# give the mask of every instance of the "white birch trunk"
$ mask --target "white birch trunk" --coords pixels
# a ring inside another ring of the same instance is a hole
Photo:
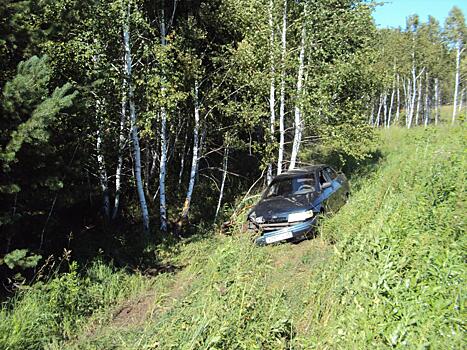
[[[409,127],[409,117],[410,113],[411,97],[411,86],[412,86],[410,78],[409,78],[406,83],[407,84],[403,83],[403,87],[405,96],[405,103],[404,101],[405,107],[405,112],[406,126]]]
[[[372,105],[370,115],[369,123],[372,127],[374,123],[374,115],[375,109],[375,105],[374,101],[372,101]]]
[[[96,150],[97,156],[98,170],[99,182],[101,187],[102,193],[102,207],[106,222],[110,217],[110,201],[108,183],[108,178],[105,165],[105,161],[102,149],[102,123],[98,115],[98,124],[96,139]],[[101,110],[100,101],[97,101],[97,113],[100,114]]]
[[[121,186],[121,176],[123,165],[123,153],[125,146],[126,142],[125,129],[127,117],[126,111],[127,105],[127,96],[126,91],[127,89],[126,84],[126,80],[124,77],[122,85],[122,93],[121,106],[120,123],[119,136],[118,153],[117,166],[115,176],[115,192],[114,205],[112,215],[112,220],[115,220],[118,214],[119,206],[120,202]]]
[[[419,80],[418,91],[417,103],[416,118],[416,125],[419,125],[420,112],[421,106],[422,88],[422,82],[423,80],[421,76]]]
[[[103,108],[101,99],[94,93],[95,100],[97,129],[96,134],[96,152],[98,168],[98,174],[99,182],[102,192],[102,209],[106,222],[108,222],[110,218],[110,199],[109,194],[108,179],[105,162],[104,156],[102,148],[102,132],[103,124],[102,120]],[[93,55],[93,62],[96,70],[98,68],[98,55]]]
[[[273,0],[270,0],[269,7],[269,16],[270,38],[270,72],[271,76],[270,89],[270,97],[269,101],[270,115],[270,132],[271,144],[274,144],[275,140],[275,84],[275,76],[274,53],[274,34],[273,11]],[[273,165],[271,161],[268,166],[267,176],[267,180],[268,184],[272,181],[273,175]]]
[[[415,109],[415,101],[417,93],[416,78],[416,73],[415,62],[413,62],[412,73],[412,86],[411,95],[410,108],[408,116],[407,128],[411,128]],[[414,59],[414,53],[413,55],[413,61]]]
[[[125,79],[127,79],[128,93],[128,98],[131,127],[131,134],[133,146],[134,166],[134,174],[136,182],[137,191],[139,199],[143,222],[144,232],[149,235],[149,215],[145,197],[141,172],[141,153],[140,149],[135,105],[133,88],[131,78],[132,80],[132,62],[130,40],[130,28],[129,24],[130,14],[130,4],[128,4],[126,24],[124,24],[123,35],[125,55],[125,63],[124,67],[125,71]]]
[[[221,207],[225,184],[227,172],[228,160],[229,150],[229,146],[227,145],[224,151],[223,166],[223,173],[221,185],[218,202],[217,206],[214,221],[217,217]]]
[[[405,110],[405,114],[406,124],[407,124],[408,107],[407,100],[408,102],[408,98],[407,94],[408,94],[406,86],[405,80],[406,79],[402,78],[402,84],[403,100],[403,105]],[[408,83],[407,86],[409,85]]]
[[[396,123],[399,123],[400,113],[400,77],[398,73],[397,76],[397,100],[396,115],[395,119]]]
[[[438,125],[439,119],[439,82],[438,78],[435,78],[434,84],[435,94],[435,125]]]
[[[178,188],[180,189],[181,184],[183,176],[185,159],[187,142],[188,140],[188,129],[185,133],[184,143],[183,147],[182,154],[180,162],[180,168],[178,184]]]
[[[291,158],[289,166],[289,170],[294,169],[299,151],[300,147],[302,131],[303,127],[302,128],[301,104],[302,90],[303,80],[304,66],[305,50],[306,28],[307,6],[305,2],[304,9],[304,17],[302,27],[301,40],[299,58],[299,66],[297,79],[296,92],[296,98],[294,112],[294,121],[295,127],[293,144]]]
[[[166,110],[163,105],[160,112],[161,122],[160,143],[161,147],[159,175],[159,188],[160,210],[160,228],[163,233],[167,233],[167,218],[166,195],[165,181],[166,177],[167,149],[167,114]],[[166,38],[165,15],[163,7],[161,11],[160,24],[160,40],[162,46],[166,46]],[[164,86],[165,80],[163,71],[162,76],[161,96],[164,96],[165,87]]]
[[[463,107],[464,93],[464,88],[462,88],[459,98],[459,105],[458,112],[461,113]]]
[[[383,127],[385,127],[387,122],[388,115],[387,104],[387,94],[388,93],[384,92],[383,103],[383,112],[384,110],[383,117],[384,115],[383,123]]]
[[[467,106],[464,110],[464,120],[466,120],[467,118]],[[467,97],[465,94],[465,87],[463,90],[463,95],[466,100],[466,101],[465,101],[467,105]]]
[[[425,84],[425,94],[424,115],[424,126],[427,127],[429,122],[430,116],[429,96],[429,74],[427,71],[426,75]]]
[[[379,126],[380,122],[380,118],[383,105],[383,97],[384,96],[380,95],[379,100],[379,105],[377,115],[376,121],[374,125],[377,127]]]
[[[388,118],[386,127],[389,128],[391,124],[391,119],[393,108],[395,92],[395,81],[394,79],[392,92],[391,94],[390,105],[388,114]]]
[[[195,81],[194,94],[194,115],[195,123],[193,135],[193,151],[190,178],[187,193],[182,212],[182,219],[187,219],[192,196],[195,183],[196,175],[198,167],[198,158],[199,136],[199,100],[198,83],[199,82]]]
[[[286,48],[286,43],[287,21],[287,0],[284,0],[284,8],[282,30],[282,37],[281,70],[280,95],[279,128],[280,138],[279,143],[278,158],[277,173],[278,175],[282,173],[282,167],[284,150],[285,136],[285,128],[284,124],[285,112],[285,70]]]
[[[460,79],[460,66],[461,56],[462,52],[460,43],[459,42],[457,46],[456,63],[456,70],[455,81],[454,96],[453,109],[452,120],[452,124],[454,124],[456,119],[457,111],[457,104],[458,94]]]

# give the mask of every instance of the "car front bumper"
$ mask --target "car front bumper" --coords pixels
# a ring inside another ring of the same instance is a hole
[[[316,216],[311,219],[306,221],[297,223],[297,224],[274,231],[266,233],[256,239],[255,242],[258,245],[265,245],[289,239],[296,238],[300,237],[309,232],[316,222],[317,218]]]

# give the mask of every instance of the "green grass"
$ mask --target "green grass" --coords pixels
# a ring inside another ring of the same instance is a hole
[[[443,123],[447,124],[451,124],[452,122],[453,105],[442,105],[440,108],[440,121]],[[458,111],[457,114],[456,119],[458,120],[465,121],[467,116],[467,107],[465,104],[462,106],[462,110]]]
[[[149,280],[144,276],[111,270],[100,263],[93,266],[86,276],[66,275],[21,293],[0,311],[0,348],[99,349],[325,349],[396,348],[461,348],[465,347],[465,230],[465,131],[463,127],[406,130],[397,128],[382,131],[378,148],[383,155],[375,169],[363,178],[353,177],[353,194],[349,204],[333,217],[323,221],[318,238],[295,245],[285,244],[260,248],[252,245],[252,236],[234,231],[232,236],[213,235],[209,238],[183,242],[166,256],[167,261],[186,268],[175,274],[163,274]],[[150,316],[143,322],[123,326],[112,321],[112,310],[149,291],[155,295]],[[234,227],[240,227],[245,216],[243,211]],[[96,268],[102,278],[94,278]]]

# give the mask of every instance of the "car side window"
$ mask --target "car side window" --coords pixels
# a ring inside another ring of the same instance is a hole
[[[330,179],[335,180],[338,176],[337,172],[333,170],[334,169],[328,167],[328,168],[325,169],[325,173],[327,174]]]
[[[324,183],[328,182],[332,182],[332,180],[328,173],[324,170],[320,170],[322,171],[319,171],[319,180],[321,187]]]

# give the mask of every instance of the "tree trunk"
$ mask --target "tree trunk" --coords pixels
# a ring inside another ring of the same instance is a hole
[[[98,174],[99,182],[102,192],[102,212],[104,216],[106,224],[108,223],[110,218],[110,200],[108,183],[108,179],[104,155],[102,148],[102,136],[103,122],[102,118],[103,112],[103,107],[101,98],[96,94],[94,94],[95,100],[95,108],[97,128],[96,135],[96,152],[98,169]],[[98,63],[99,57],[97,54],[92,57],[94,67],[97,71],[98,68]]]
[[[121,184],[121,175],[123,167],[123,154],[126,142],[125,128],[126,124],[127,116],[126,112],[127,104],[127,97],[126,92],[127,88],[126,83],[126,78],[123,79],[122,88],[121,110],[120,119],[119,139],[118,148],[118,153],[117,166],[115,176],[115,192],[114,205],[112,215],[112,220],[115,220],[118,214],[119,206],[120,202]]]
[[[384,110],[383,117],[384,117],[382,126],[385,127],[387,122],[388,115],[387,102],[387,92],[385,91],[383,95],[383,112]]]
[[[133,87],[131,79],[132,79],[132,62],[130,40],[130,28],[129,24],[130,14],[130,4],[128,4],[127,15],[123,30],[123,35],[125,54],[125,79],[127,79],[129,108],[131,125],[131,131],[133,147],[134,165],[134,172],[139,200],[142,214],[143,224],[145,234],[149,235],[149,215],[145,197],[141,172],[141,153],[140,149],[135,105]]]
[[[427,127],[430,120],[430,108],[429,104],[430,88],[430,76],[428,72],[426,72],[425,85],[425,127]]]
[[[302,95],[303,76],[304,70],[305,47],[306,31],[307,5],[305,2],[304,7],[304,15],[302,31],[301,36],[301,40],[299,58],[299,66],[297,79],[296,92],[296,98],[294,112],[294,121],[295,127],[293,144],[291,158],[289,166],[289,170],[294,169],[299,151],[300,147],[302,131],[303,130],[302,121],[301,101]]]
[[[466,106],[464,113],[464,120],[466,120],[467,118],[467,108]],[[466,100],[466,105],[467,103],[467,96],[465,94],[465,90],[463,90],[464,97]]]
[[[108,183],[108,178],[105,165],[105,161],[102,149],[102,136],[101,138],[102,130],[101,111],[100,100],[95,103],[97,104],[98,124],[96,139],[96,150],[97,156],[98,170],[99,182],[101,187],[102,193],[102,208],[105,219],[108,222],[110,218],[110,203]]]
[[[391,94],[390,105],[388,114],[388,118],[387,122],[386,127],[389,128],[391,124],[391,119],[393,108],[395,92],[395,81],[394,79],[392,92]]]
[[[217,217],[220,210],[224,191],[226,178],[227,173],[228,159],[229,151],[229,147],[228,144],[225,148],[224,152],[223,165],[223,173],[220,191],[218,202],[214,219],[216,220]]]
[[[405,113],[406,125],[409,129],[409,121],[410,115],[411,101],[412,97],[411,96],[411,88],[412,84],[410,78],[408,78],[406,85],[404,82],[403,85],[405,97],[405,103],[404,101],[405,107]]]
[[[181,219],[187,219],[189,210],[196,177],[198,160],[199,134],[199,100],[198,83],[199,82],[195,81],[194,94],[194,115],[195,123],[193,135],[193,152],[191,168],[190,177],[187,193],[182,212]]]
[[[383,106],[383,95],[380,95],[379,100],[379,104],[377,116],[375,124],[376,128],[377,127],[379,126],[380,122],[381,111]]]
[[[461,113],[463,106],[464,89],[465,88],[462,88],[459,99],[459,105],[458,112]]]
[[[454,94],[453,110],[452,119],[452,124],[454,124],[456,119],[457,109],[457,104],[458,94],[460,79],[460,68],[461,54],[462,52],[460,43],[459,42],[457,46],[456,65],[455,85]]]
[[[280,138],[279,145],[278,158],[277,173],[278,175],[282,173],[282,166],[284,150],[285,136],[285,128],[284,124],[285,110],[285,70],[286,48],[286,43],[287,21],[287,0],[284,0],[284,11],[283,15],[282,36],[282,42],[281,65],[281,75],[280,98],[280,107],[279,126]]]
[[[400,113],[400,78],[398,73],[397,76],[397,104],[396,113],[395,122],[398,123],[399,123]]]
[[[269,7],[269,17],[270,39],[270,72],[271,76],[270,87],[270,97],[269,101],[270,115],[270,138],[271,144],[275,143],[275,87],[275,76],[274,53],[274,34],[273,11],[273,0],[270,0]],[[272,161],[268,164],[267,179],[268,184],[272,181],[273,175],[273,165]]]
[[[163,233],[167,233],[167,218],[166,197],[165,180],[166,176],[167,150],[167,114],[166,110],[163,105],[160,112],[161,120],[160,145],[161,144],[160,166],[159,177],[159,188],[160,210],[160,228]],[[166,46],[166,38],[165,15],[163,5],[162,6],[160,20],[160,40],[162,46]],[[164,98],[165,92],[165,85],[164,72],[162,72],[162,77],[161,94]]]
[[[186,147],[187,149],[188,133],[188,126],[187,129],[185,133],[184,143],[183,147],[182,152],[180,163],[180,168],[178,184],[178,189],[180,189],[181,184],[183,176],[185,159],[185,156],[187,152]]]
[[[423,81],[422,77],[419,78],[418,95],[417,102],[416,119],[416,125],[419,125],[419,121],[421,105],[422,89],[422,81]]]
[[[435,78],[434,84],[435,94],[435,125],[438,125],[439,119],[439,82],[438,78]]]
[[[411,128],[414,114],[415,106],[415,100],[417,93],[417,89],[416,82],[417,78],[416,77],[416,73],[415,62],[413,62],[412,73],[412,85],[410,107],[408,118],[407,128]],[[413,55],[413,61],[414,59],[414,53]]]

